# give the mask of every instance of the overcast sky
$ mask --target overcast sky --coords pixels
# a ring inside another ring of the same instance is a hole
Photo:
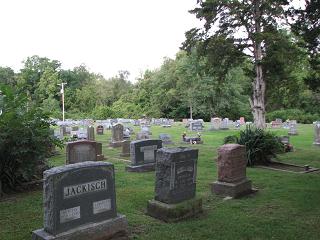
[[[184,32],[199,25],[198,20],[192,15],[187,12],[195,6],[196,0],[0,0],[0,29],[1,33],[0,44],[0,66],[8,66],[17,71],[22,67],[22,63],[28,56],[37,55],[61,61],[63,68],[72,68],[83,63],[87,65],[90,71],[103,74],[107,78],[114,76],[120,70],[128,70],[131,74],[131,81],[147,69],[153,69],[160,66],[164,57],[174,57],[184,39]]]

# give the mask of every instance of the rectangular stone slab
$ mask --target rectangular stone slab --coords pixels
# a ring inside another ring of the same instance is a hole
[[[114,176],[114,168],[113,164],[104,162],[85,162],[81,163],[73,164],[53,168],[44,172],[44,230],[53,235],[61,233],[85,224],[99,222],[116,217],[116,202]]]

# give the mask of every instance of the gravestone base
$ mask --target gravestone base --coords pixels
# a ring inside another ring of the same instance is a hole
[[[320,147],[320,142],[314,142],[313,145],[318,146]]]
[[[252,189],[252,184],[251,180],[245,179],[239,182],[233,183],[232,183],[216,181],[216,182],[210,184],[211,188],[211,192],[222,196],[229,196],[233,198],[235,198],[247,195],[257,191]]]
[[[99,154],[101,155],[97,155],[97,161],[102,161],[108,159],[106,158],[105,158],[103,154]]]
[[[128,240],[128,225],[126,217],[123,215],[118,214],[116,218],[108,219],[108,220],[96,223],[92,223],[82,226],[76,228],[56,235],[55,236],[48,233],[43,229],[39,229],[32,232],[32,240],[88,240],[86,239],[95,240]]]
[[[176,222],[189,218],[195,217],[201,213],[202,213],[202,199],[200,198],[192,198],[194,199],[187,200],[177,204],[167,204],[153,199],[148,201],[147,210],[147,215],[161,220],[167,222]]]
[[[122,147],[122,141],[118,141],[120,142],[110,142],[109,145],[110,147],[115,148]]]
[[[126,171],[131,172],[145,172],[154,171],[155,169],[155,163],[149,163],[151,164],[135,165],[129,165],[125,167]]]

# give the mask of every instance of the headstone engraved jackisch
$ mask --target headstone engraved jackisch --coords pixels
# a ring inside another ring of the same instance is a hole
[[[161,148],[162,148],[162,141],[160,140],[154,140],[148,139],[146,140],[140,140],[132,141],[130,144],[130,149],[131,165],[126,166],[126,170],[130,172],[138,172],[153,171],[155,166],[156,158],[156,151]]]
[[[251,181],[246,178],[246,167],[247,163],[245,146],[237,144],[225,144],[218,149],[218,157],[217,161],[218,175],[218,181],[211,184],[211,191],[218,195],[229,196],[234,198],[249,194],[253,192],[252,187]]]
[[[116,148],[116,147],[120,147],[122,146],[123,136],[123,125],[120,123],[116,123],[116,124],[112,126],[112,138],[110,144],[110,146]]]
[[[82,140],[79,141],[71,142],[66,143],[66,164],[70,164],[88,161],[97,161],[97,148],[96,144],[98,144],[94,141]]]
[[[120,235],[127,236],[127,221],[124,215],[117,214],[116,207],[115,185],[114,178],[114,168],[113,164],[104,162],[85,162],[81,163],[73,164],[53,168],[44,172],[44,228],[33,231],[32,240],[73,240],[88,239],[92,240],[105,239],[112,239],[112,237]]]
[[[202,203],[201,199],[195,199],[196,191],[197,163],[198,155],[198,149],[194,149],[181,147],[176,148],[162,148],[157,151],[156,173],[155,194],[155,199],[148,202],[147,213],[156,218],[166,221],[178,221],[185,218],[193,216],[202,211]],[[180,208],[183,203],[184,208]]]

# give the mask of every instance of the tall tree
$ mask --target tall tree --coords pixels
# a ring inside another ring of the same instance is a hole
[[[233,40],[236,46],[251,57],[254,67],[253,93],[250,99],[250,103],[255,125],[260,128],[265,128],[265,100],[266,84],[264,79],[262,62],[264,55],[264,41],[267,34],[266,27],[271,25],[276,27],[286,19],[286,12],[285,7],[289,5],[290,0],[206,0],[196,0],[199,6],[191,11],[198,18],[205,21],[204,27],[203,31],[197,34],[191,34],[196,32],[194,29],[189,32],[189,35],[204,39],[210,37],[211,33],[216,36],[223,36]]]

